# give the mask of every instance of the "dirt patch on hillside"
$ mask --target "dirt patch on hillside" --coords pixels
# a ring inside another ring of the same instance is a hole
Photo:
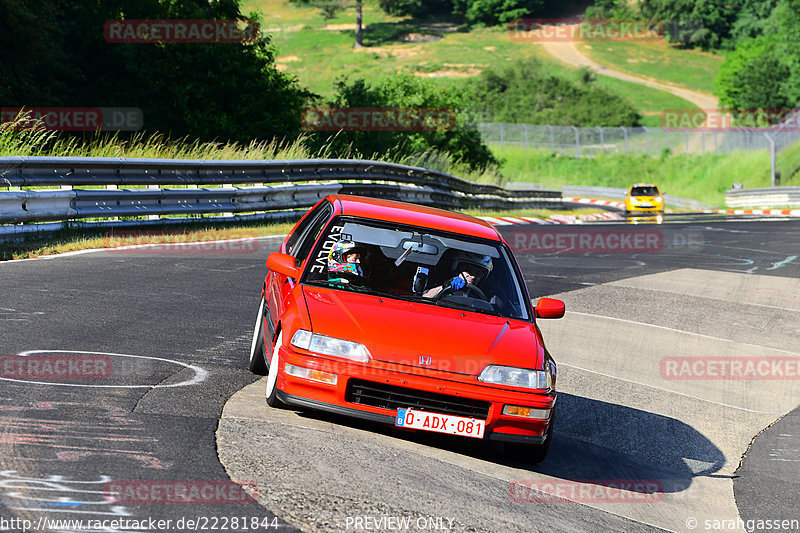
[[[405,42],[419,42],[423,43],[428,42],[433,42],[442,40],[442,37],[438,35],[419,33],[409,33],[402,36],[401,40]]]
[[[350,30],[355,31],[356,27],[356,23],[346,23],[342,24],[328,24],[320,29],[330,31],[343,31]],[[362,30],[366,30],[366,26],[362,26]]]

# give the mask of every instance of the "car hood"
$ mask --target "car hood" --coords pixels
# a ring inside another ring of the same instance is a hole
[[[306,286],[304,290],[306,304],[314,333],[362,343],[370,352],[374,362],[424,368],[469,375],[478,375],[489,364],[541,369],[543,364],[543,351],[532,323],[422,303]]]

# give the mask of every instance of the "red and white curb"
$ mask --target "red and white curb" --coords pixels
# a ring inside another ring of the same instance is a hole
[[[727,214],[734,215],[743,215],[741,214],[750,215],[771,215],[794,216],[800,216],[800,209],[729,209],[725,210],[705,210],[701,213]]]
[[[566,215],[556,214],[548,218],[528,217],[478,217],[494,225],[540,224],[550,225],[555,224],[579,224],[586,221],[609,220],[623,220],[625,216],[615,213],[599,213],[597,214],[573,215]]]
[[[601,200],[588,198],[572,197],[563,197],[563,201],[571,203],[577,203],[591,205],[600,205],[612,207],[624,210],[626,205],[622,202],[607,200]]]

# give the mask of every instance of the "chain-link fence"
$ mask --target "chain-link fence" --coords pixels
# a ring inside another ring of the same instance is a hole
[[[658,127],[585,127],[538,125],[488,122],[479,122],[477,127],[486,143],[504,146],[517,146],[547,149],[554,153],[581,158],[615,154],[630,155],[659,156],[666,152],[674,154],[725,154],[737,151],[767,151],[771,157],[773,186],[775,182],[775,164],[776,154],[800,140],[800,108],[796,108],[780,125],[760,130],[671,130]]]
[[[593,157],[604,154],[660,156],[665,150],[675,153],[691,153],[695,154],[712,153],[722,154],[740,150],[768,150],[774,141],[777,151],[800,139],[800,132],[772,129],[768,132],[748,131],[673,131],[652,127],[573,127],[484,122],[477,125],[485,142],[500,145],[536,147],[548,149],[555,153],[577,157]]]

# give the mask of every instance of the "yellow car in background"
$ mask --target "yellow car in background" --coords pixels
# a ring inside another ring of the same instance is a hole
[[[651,213],[649,212],[663,213],[664,209],[664,201],[663,196],[658,186],[653,184],[638,183],[630,187],[624,201],[626,214],[635,213]]]

